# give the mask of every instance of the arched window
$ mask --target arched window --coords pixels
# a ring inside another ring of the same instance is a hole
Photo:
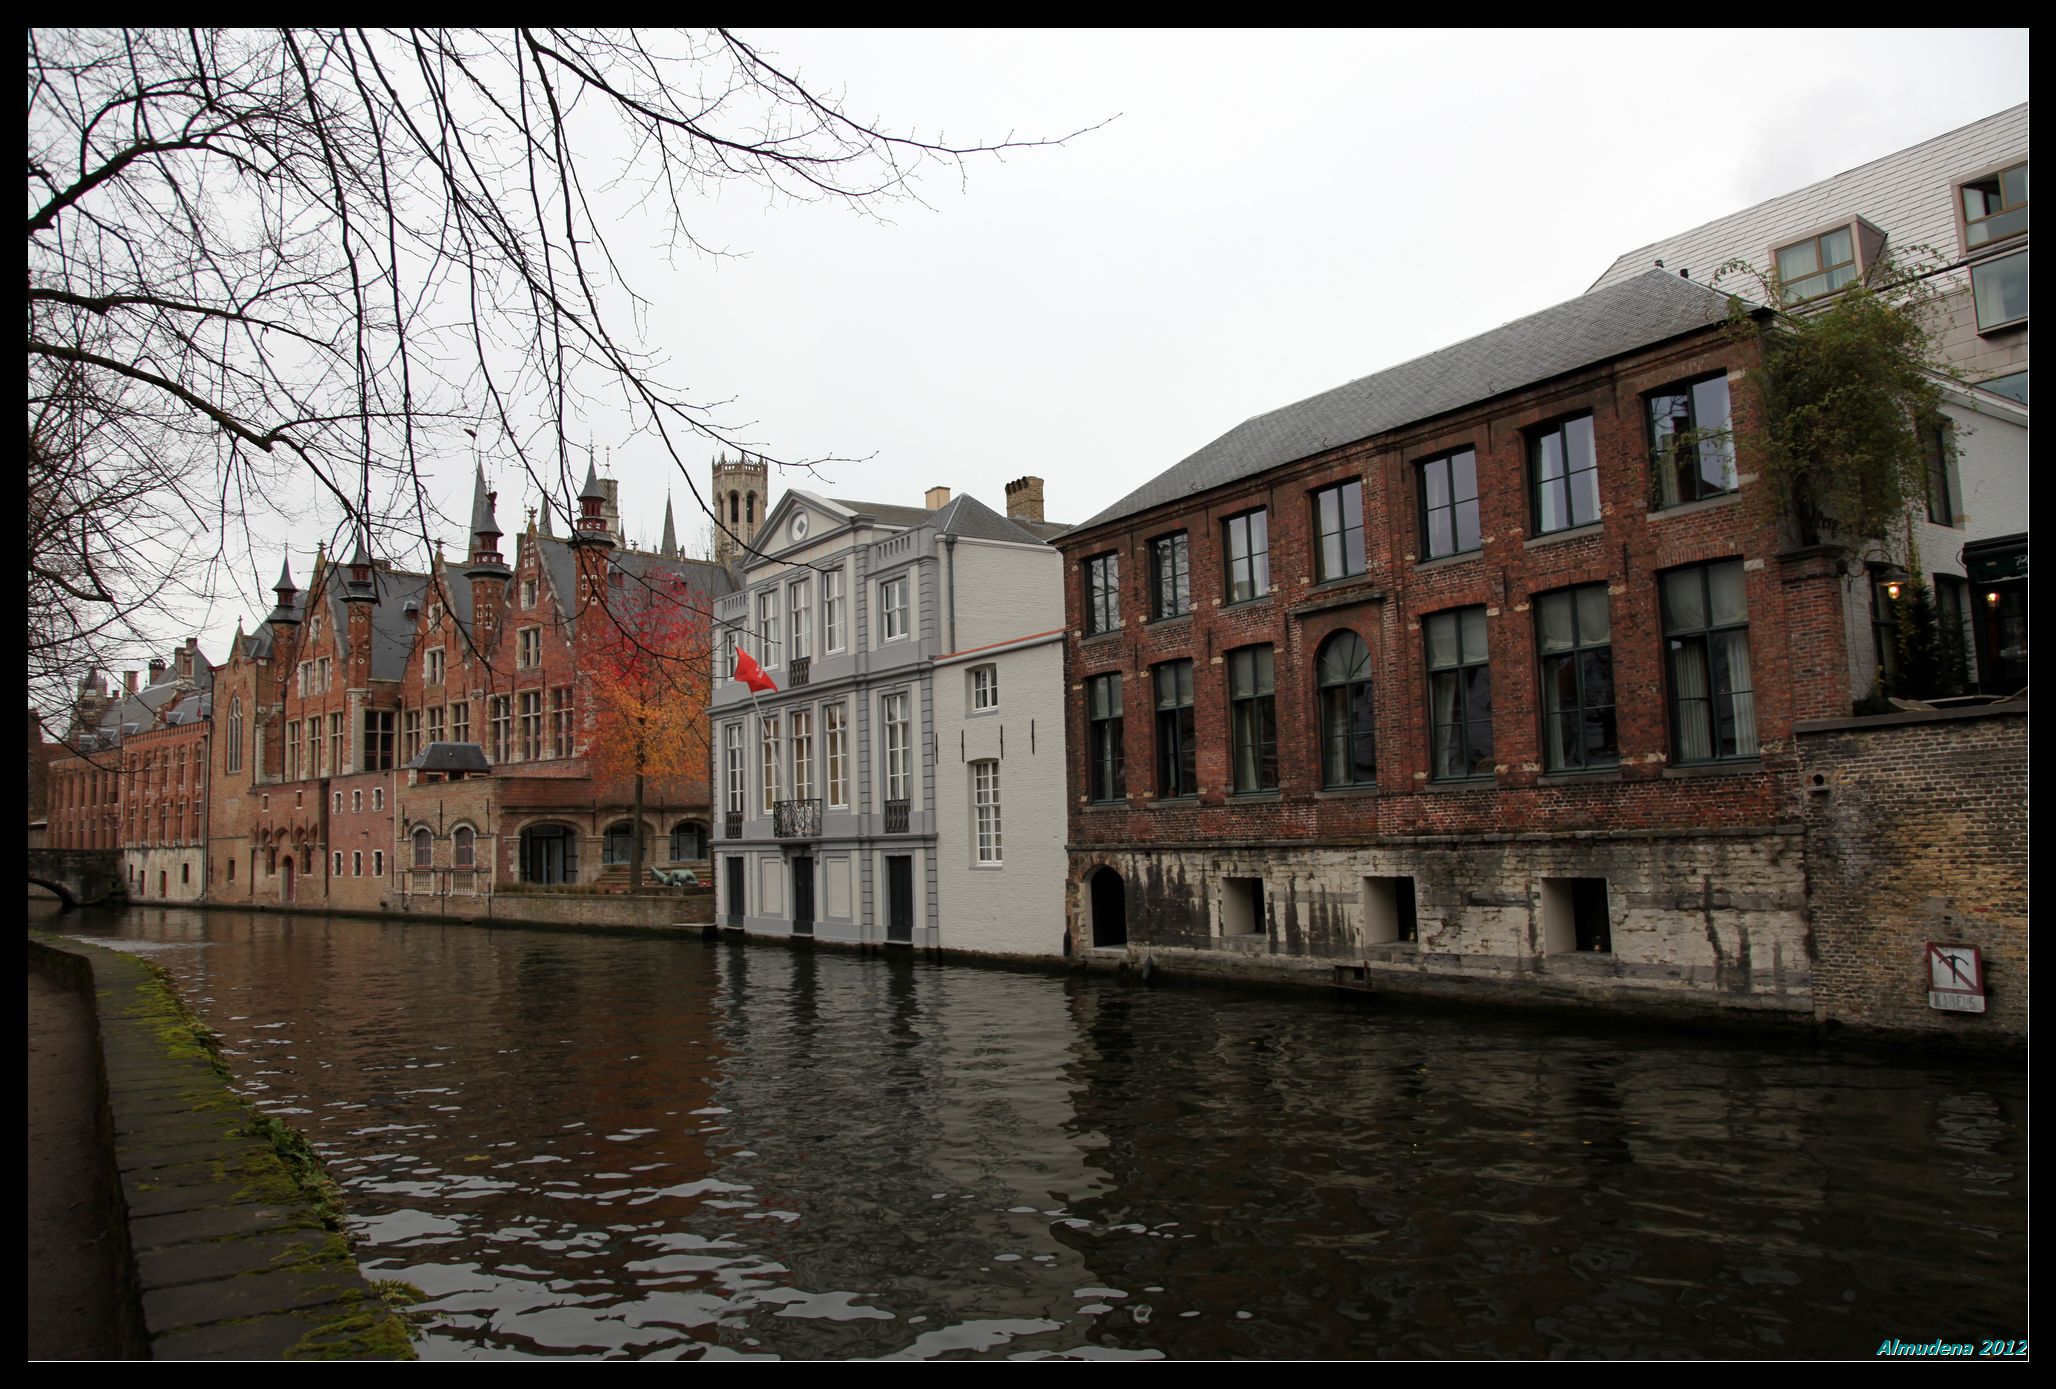
[[[603,864],[629,864],[632,854],[632,836],[635,829],[630,821],[620,821],[606,829],[603,845]]]
[[[429,868],[432,863],[432,846],[433,838],[430,830],[426,826],[415,829],[412,836],[414,868]]]
[[[740,493],[731,490],[729,497],[729,521],[732,526],[740,523]]]
[[[1365,644],[1354,632],[1344,631],[1330,637],[1316,657],[1322,744],[1323,785],[1331,787],[1371,784],[1375,781],[1375,751],[1369,657]]]
[[[707,857],[705,827],[697,822],[685,821],[674,826],[670,838],[670,857],[672,862],[689,862],[702,860]]]
[[[242,769],[243,721],[242,703],[239,695],[231,700],[227,726],[228,736],[225,761],[225,771],[232,773],[238,772]]]
[[[467,826],[456,828],[453,837],[455,867],[468,868],[475,866],[475,831]]]
[[[756,494],[752,491],[746,495],[746,503],[745,520],[747,524],[754,525],[756,521],[755,511],[756,507]]]
[[[519,836],[520,872],[522,882],[548,884],[574,884],[577,880],[577,836],[567,826],[546,824],[524,828]]]

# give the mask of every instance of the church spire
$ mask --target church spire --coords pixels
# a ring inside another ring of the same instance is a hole
[[[666,507],[664,517],[660,554],[667,559],[678,559],[678,550],[671,498],[667,491]]]

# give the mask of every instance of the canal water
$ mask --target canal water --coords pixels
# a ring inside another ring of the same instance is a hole
[[[55,930],[141,953],[165,967],[224,1043],[238,1086],[308,1135],[345,1187],[365,1272],[427,1291],[424,1356],[716,1358],[1871,1357],[1881,1342],[2026,1335],[2027,1080],[2020,1066],[1749,1042],[1485,1012],[1382,1008],[1352,999],[1126,985],[1108,980],[722,942],[171,910],[46,918]]]

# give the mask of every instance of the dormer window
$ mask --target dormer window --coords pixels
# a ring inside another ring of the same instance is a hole
[[[1881,254],[1885,239],[1884,233],[1858,218],[1779,248],[1774,253],[1776,274],[1785,304],[1793,304],[1830,294],[1860,279]]]
[[[2028,162],[2024,162],[1986,177],[1962,183],[1959,189],[1966,249],[1973,250],[2028,233]]]

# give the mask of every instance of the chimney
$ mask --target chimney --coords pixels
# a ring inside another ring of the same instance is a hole
[[[161,657],[152,657],[149,662],[149,684],[154,685],[160,682],[163,678],[167,669],[167,662]]]
[[[138,686],[139,672],[132,670],[124,672],[123,680],[126,693],[131,696],[137,694]]]
[[[1044,522],[1044,479],[1030,474],[1005,485],[1007,513],[1010,518],[1035,522]]]
[[[177,676],[182,679],[190,680],[194,677],[197,637],[189,636],[184,645],[175,652],[175,657]]]
[[[938,510],[949,503],[951,496],[951,490],[945,486],[936,486],[927,490],[925,494],[926,508],[931,511]]]

